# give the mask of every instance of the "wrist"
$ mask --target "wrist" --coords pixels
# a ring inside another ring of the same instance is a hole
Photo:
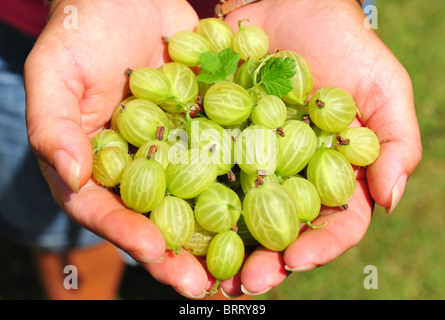
[[[228,14],[236,10],[249,5],[256,2],[263,1],[261,2],[265,2],[268,0],[220,0],[220,3],[215,6],[215,16],[221,18],[219,19],[224,19]],[[345,1],[355,2],[357,3],[361,6],[363,6],[366,1],[367,0],[342,0]],[[280,1],[274,0],[274,5],[275,3]]]
[[[215,15],[221,19],[224,19],[226,15],[240,8],[259,1],[261,0],[220,0],[220,3],[215,6]]]

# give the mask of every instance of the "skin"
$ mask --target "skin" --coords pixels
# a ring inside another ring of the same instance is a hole
[[[130,7],[125,0],[98,1],[62,1],[55,1],[47,26],[39,38],[25,65],[25,86],[27,97],[27,121],[30,144],[37,156],[43,173],[57,202],[73,220],[128,252],[160,282],[170,285],[185,296],[199,298],[215,283],[201,262],[183,249],[177,257],[165,250],[165,243],[159,230],[145,217],[127,209],[116,195],[98,186],[90,179],[92,170],[92,150],[89,139],[107,124],[116,105],[129,93],[127,79],[123,74],[126,69],[147,66],[156,68],[168,60],[161,38],[162,34],[169,37],[179,30],[194,30],[199,18],[185,1],[177,0],[148,1],[134,1]],[[299,237],[282,254],[259,248],[248,255],[242,270],[234,279],[223,281],[221,286],[226,295],[233,297],[243,293],[256,294],[266,292],[283,281],[291,271],[303,272],[328,263],[358,243],[363,237],[370,222],[374,202],[391,212],[400,200],[407,180],[420,161],[422,152],[410,78],[405,69],[372,30],[364,27],[365,16],[354,0],[263,0],[237,10],[227,16],[226,20],[236,32],[238,19],[250,19],[245,23],[262,27],[269,36],[271,53],[279,48],[295,50],[305,57],[313,71],[316,89],[326,86],[338,86],[350,92],[357,102],[361,115],[353,125],[366,125],[376,133],[381,143],[381,154],[378,160],[366,169],[357,168],[357,189],[349,203],[347,214],[334,208],[323,208],[313,225],[320,225],[329,220],[328,224],[320,229],[304,228]],[[64,7],[69,4],[77,6],[79,21],[78,29],[64,29]]]

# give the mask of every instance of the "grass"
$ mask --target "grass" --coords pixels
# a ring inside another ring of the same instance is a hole
[[[422,161],[407,184],[404,196],[395,211],[387,216],[383,208],[376,207],[370,227],[361,243],[327,265],[302,274],[292,274],[280,285],[257,299],[309,300],[324,299],[371,299],[424,300],[445,298],[445,278],[442,273],[445,262],[445,219],[444,215],[445,201],[443,194],[445,187],[445,107],[445,80],[442,75],[445,68],[445,42],[443,38],[445,27],[445,2],[440,0],[419,1],[415,0],[385,0],[378,3],[379,25],[378,34],[407,69],[413,82],[417,114],[421,132],[424,152]],[[0,290],[0,299],[42,299],[42,295],[33,265],[26,250],[6,241],[0,240],[1,261]],[[121,299],[169,299],[178,297],[169,287],[156,283],[145,270],[130,267],[125,276],[121,294]],[[363,283],[366,276],[363,269],[368,265],[374,265],[378,271],[378,289],[365,289]]]

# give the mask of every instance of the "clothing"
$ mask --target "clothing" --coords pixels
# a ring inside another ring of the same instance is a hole
[[[0,0],[0,20],[27,34],[37,37],[45,26],[48,12],[49,12],[49,7],[44,0]],[[210,17],[214,17],[214,9],[219,0],[187,0],[194,8],[201,18]]]
[[[0,20],[13,27],[31,36],[37,37],[45,26],[49,7],[44,0],[0,0]]]

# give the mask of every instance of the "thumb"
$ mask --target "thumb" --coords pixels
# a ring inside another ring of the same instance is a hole
[[[422,154],[421,138],[414,105],[413,91],[410,78],[404,69],[400,68],[399,74],[395,72],[389,90],[381,90],[381,94],[377,94],[381,100],[381,104],[367,121],[366,125],[376,133],[381,143],[380,154],[376,162],[367,168],[367,178],[371,194],[376,203],[386,208],[387,213],[392,212],[399,202],[404,192],[407,181],[421,160]]]
[[[75,193],[88,181],[92,171],[92,150],[90,141],[81,127],[82,122],[80,108],[80,104],[84,91],[81,81],[68,79],[79,79],[73,63],[64,63],[70,59],[62,54],[58,55],[54,53],[46,54],[43,49],[36,46],[29,56],[25,64],[24,75],[26,98],[26,118],[29,143],[38,158],[47,163],[55,169],[63,180]],[[58,58],[63,63],[55,63],[54,57]],[[58,66],[64,66],[64,70],[59,70]]]

